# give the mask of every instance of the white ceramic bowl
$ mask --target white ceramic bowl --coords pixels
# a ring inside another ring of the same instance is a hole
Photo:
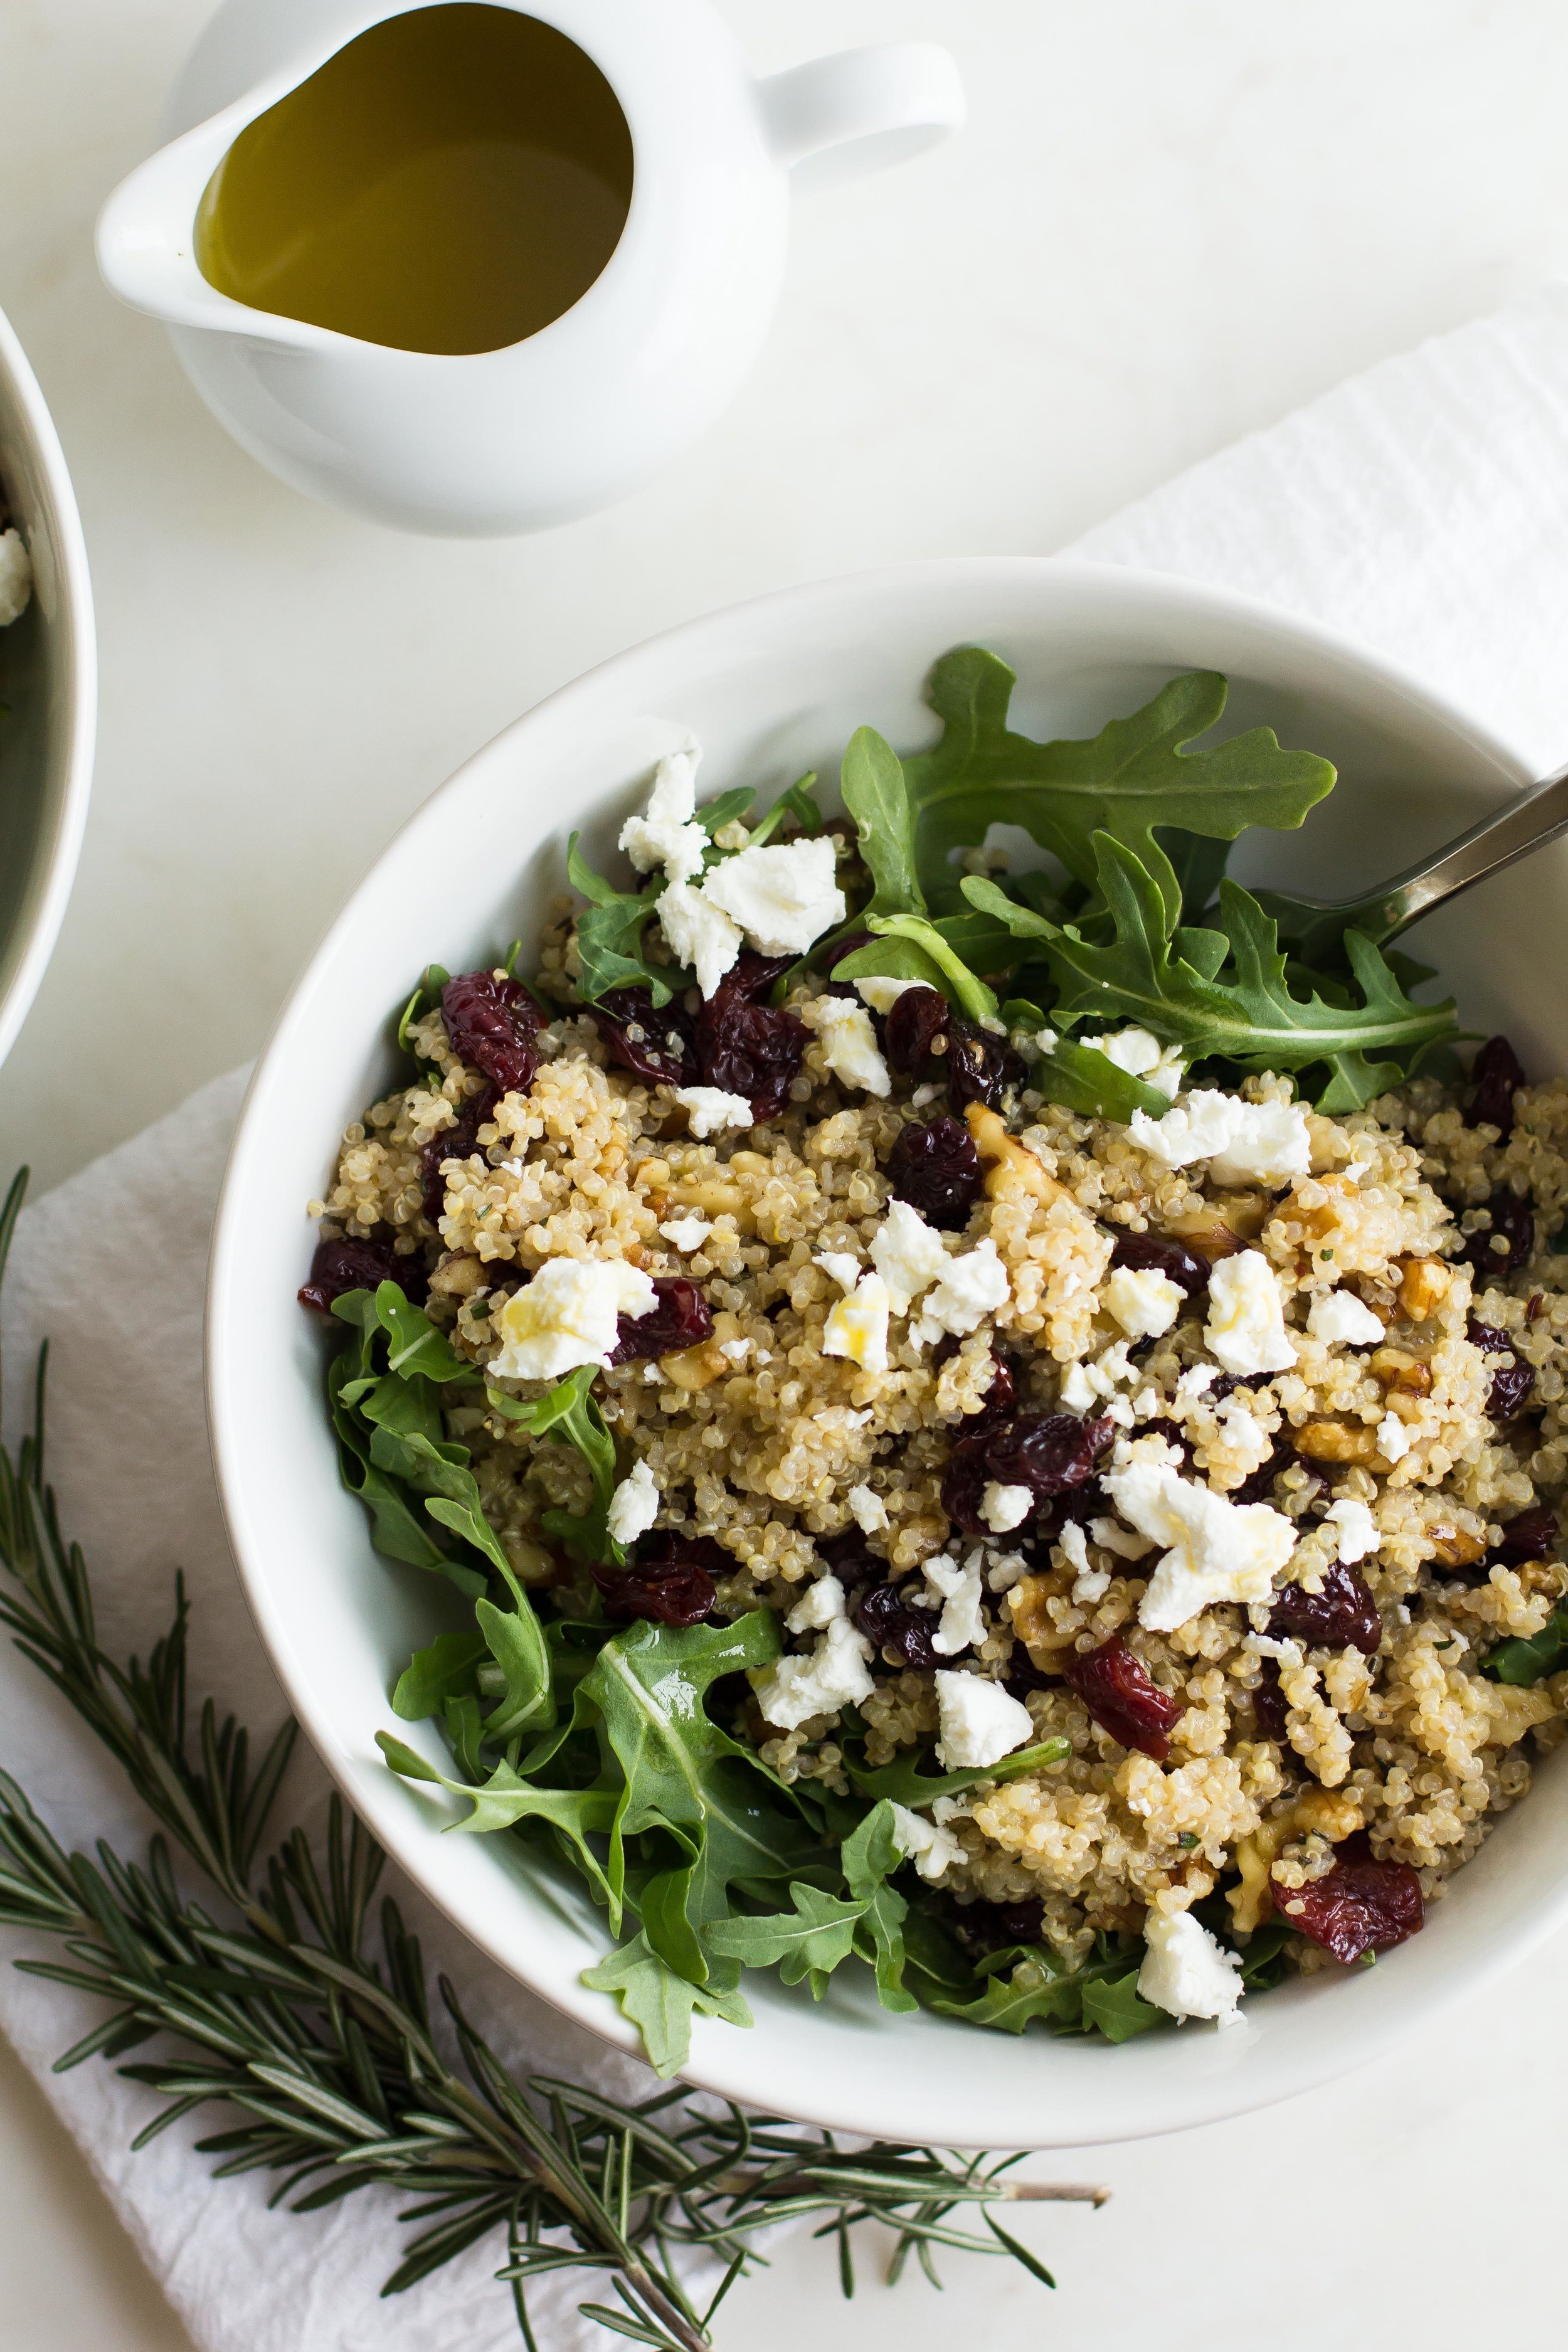
[[[96,653],[90,586],[81,528],[64,455],[36,379],[7,319],[0,312],[0,484],[32,560],[35,593],[26,613],[0,634],[0,1061],[9,1052],[33,1000],[58,936],[78,862],[90,789],[96,720]]]
[[[702,786],[781,786],[811,764],[831,776],[852,728],[868,720],[906,747],[929,734],[920,688],[931,659],[957,642],[984,642],[1019,668],[1018,721],[1033,732],[1083,733],[1137,704],[1175,670],[1214,666],[1232,679],[1231,722],[1271,721],[1284,740],[1335,758],[1343,781],[1307,834],[1269,843],[1271,878],[1343,886],[1395,867],[1525,781],[1510,754],[1407,677],[1300,620],[1169,579],[1040,560],[921,564],[791,591],[684,626],[605,666],[552,698],[474,757],[411,821],[349,903],[293,994],[252,1085],[220,1206],[210,1292],[209,1384],[218,1474],[237,1556],[261,1630],[304,1726],[359,1813],[425,1891],[492,1957],[559,2009],[626,2047],[634,2041],[609,2000],[578,1980],[605,1946],[599,1917],[569,1881],[547,1885],[506,1837],[443,1837],[441,1811],[382,1768],[373,1735],[391,1722],[388,1688],[412,1648],[449,1618],[433,1580],[373,1552],[358,1505],[341,1489],[321,1398],[322,1338],[293,1302],[312,1247],[303,1206],[327,1179],[338,1133],[393,1076],[388,1017],[430,958],[461,970],[536,927],[545,897],[561,886],[567,828],[606,855],[658,753],[691,727],[707,747]],[[744,2102],[851,2130],[959,2146],[1058,2146],[1144,2135],[1203,2122],[1292,2094],[1350,2067],[1527,1948],[1568,1903],[1568,1773],[1556,1762],[1434,1911],[1425,1933],[1371,1969],[1300,1980],[1252,2004],[1247,2031],[1186,2028],[1121,2046],[990,2034],[929,2016],[896,2020],[879,2010],[859,1970],[841,1970],[820,2006],[759,1974],[748,1980],[755,2030],[698,2021],[689,2078]],[[1530,1064],[1559,1067],[1568,1026],[1568,947],[1560,918],[1566,849],[1557,848],[1480,892],[1422,935],[1482,1030],[1506,1022]]]

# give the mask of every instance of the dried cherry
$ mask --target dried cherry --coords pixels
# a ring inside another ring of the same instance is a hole
[[[1092,1720],[1122,1746],[1141,1752],[1158,1761],[1164,1761],[1169,1752],[1169,1734],[1183,1709],[1183,1703],[1171,1697],[1155,1684],[1142,1662],[1117,1633],[1090,1653],[1076,1654],[1063,1665],[1063,1678],[1082,1700]]]
[[[1363,1577],[1355,1567],[1337,1560],[1325,1569],[1320,1591],[1313,1595],[1298,1584],[1288,1585],[1277,1595],[1267,1629],[1271,1639],[1298,1639],[1310,1646],[1343,1649],[1353,1646],[1368,1657],[1378,1654],[1384,1629],[1377,1604]]]
[[[952,1022],[951,1009],[945,997],[937,990],[922,985],[905,989],[894,1002],[885,1017],[886,1054],[891,1069],[921,1082],[931,1078],[936,1040],[947,1036]]]
[[[1469,1265],[1483,1280],[1500,1280],[1528,1262],[1534,1250],[1534,1219],[1529,1203],[1509,1192],[1494,1192],[1485,1204],[1491,1219],[1489,1230],[1474,1232],[1468,1237],[1458,1262]],[[1506,1247],[1500,1251],[1492,1245],[1500,1237]]]
[[[714,1606],[716,1580],[731,1569],[731,1559],[712,1538],[689,1537],[674,1530],[658,1530],[640,1538],[633,1559],[624,1570],[595,1566],[592,1572],[609,1615],[622,1620],[643,1619],[675,1627],[689,1627],[706,1621]]]
[[[710,1338],[713,1327],[711,1311],[699,1284],[687,1276],[653,1276],[656,1304],[641,1317],[623,1316],[618,1319],[616,1343],[607,1361],[612,1369],[632,1361],[682,1352]]]
[[[973,1024],[955,1022],[951,1024],[949,1050],[943,1066],[949,1100],[956,1110],[973,1100],[992,1108],[1000,1108],[1009,1092],[1016,1094],[1027,1080],[1027,1065],[1005,1038]]]
[[[491,1119],[500,1096],[494,1085],[489,1085],[465,1104],[453,1127],[432,1139],[421,1154],[422,1203],[426,1220],[435,1224],[444,1212],[446,1185],[442,1171],[447,1159],[467,1160],[477,1150],[479,1129]]]
[[[1418,1932],[1424,1923],[1424,1905],[1419,1877],[1408,1865],[1374,1859],[1365,1832],[1358,1832],[1337,1846],[1334,1866],[1323,1876],[1299,1888],[1272,1887],[1275,1907],[1282,1923],[1330,1951],[1335,1958],[1349,1966],[1368,1952],[1386,1951]]]
[[[696,1028],[696,1050],[701,1084],[745,1097],[759,1123],[775,1118],[788,1107],[792,1084],[799,1074],[809,1033],[796,1014],[729,993],[721,987],[702,1008]]]
[[[1540,1504],[1520,1514],[1503,1526],[1500,1542],[1489,1559],[1511,1567],[1553,1556],[1561,1534],[1555,1511]]]
[[[1211,1271],[1208,1262],[1175,1238],[1150,1234],[1135,1234],[1118,1232],[1112,1252],[1112,1265],[1141,1271],[1156,1271],[1178,1286],[1190,1299],[1199,1297],[1207,1290]]]
[[[342,1237],[321,1240],[314,1252],[309,1278],[297,1293],[300,1304],[327,1312],[335,1299],[359,1288],[374,1290],[387,1279],[399,1285],[411,1303],[422,1304],[427,1297],[427,1281],[424,1267],[416,1257],[398,1255],[390,1240]]]
[[[1039,1897],[1023,1897],[1002,1905],[983,1900],[953,1905],[948,1919],[959,1942],[977,1958],[1013,1946],[1031,1946],[1041,1942],[1045,1905]]]
[[[651,992],[646,987],[610,990],[587,1010],[609,1054],[615,1061],[648,1083],[684,1087],[697,1083],[699,1069],[692,1020],[677,1002],[655,1010]]]
[[[1507,1037],[1500,1034],[1488,1039],[1476,1053],[1470,1071],[1471,1091],[1465,1117],[1468,1125],[1489,1124],[1505,1139],[1514,1128],[1514,1093],[1528,1083],[1524,1068]]]
[[[544,1013],[526,988],[508,975],[481,971],[453,977],[442,988],[442,1011],[451,1049],[465,1065],[478,1070],[502,1093],[527,1091],[538,1066],[537,1033],[546,1024]]]
[[[965,1125],[945,1115],[924,1124],[908,1124],[900,1131],[886,1165],[892,1194],[913,1207],[936,1229],[951,1232],[963,1228],[983,1184],[979,1152]]]
[[[940,1498],[951,1521],[973,1535],[990,1532],[981,1511],[988,1484],[1027,1487],[1037,1506],[1087,1484],[1115,1434],[1110,1419],[1082,1420],[1068,1414],[1015,1413],[956,1442],[943,1477]]]
[[[903,1599],[898,1585],[885,1580],[860,1591],[851,1603],[852,1620],[879,1654],[890,1652],[897,1663],[909,1667],[931,1669],[951,1662],[937,1653],[931,1642],[940,1622],[938,1612],[916,1608]]]
[[[766,956],[752,950],[743,950],[733,965],[721,978],[713,1001],[724,1000],[731,1003],[756,1001],[764,995],[784,972],[792,969],[797,959],[788,954]]]
[[[1529,1395],[1534,1378],[1534,1368],[1518,1354],[1507,1334],[1496,1328],[1485,1325],[1470,1318],[1467,1336],[1489,1359],[1506,1358],[1505,1361],[1493,1367],[1487,1410],[1493,1419],[1508,1422],[1520,1412]]]
[[[1272,1657],[1261,1660],[1260,1681],[1252,1692],[1253,1710],[1258,1727],[1264,1738],[1281,1743],[1287,1740],[1288,1706],[1281,1689],[1279,1664]]]

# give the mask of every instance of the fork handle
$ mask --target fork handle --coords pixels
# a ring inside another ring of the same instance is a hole
[[[1445,847],[1353,900],[1324,904],[1323,911],[1382,941],[1391,938],[1454,897],[1500,872],[1527,855],[1568,833],[1568,765],[1455,837]]]

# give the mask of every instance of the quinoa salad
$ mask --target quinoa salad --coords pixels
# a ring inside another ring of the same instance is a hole
[[[868,727],[850,740],[830,809],[809,776],[763,805],[743,786],[700,800],[694,742],[663,759],[605,875],[571,841],[570,882],[541,940],[457,975],[432,965],[398,1020],[399,1082],[342,1136],[302,1299],[336,1339],[327,1381],[343,1470],[384,1555],[457,1588],[389,1699],[425,1744],[383,1736],[388,1766],[589,1888],[612,1942],[585,1980],[616,1996],[664,2073],[683,2063],[694,2011],[746,2025],[745,1971],[770,1968],[820,2000],[858,1977],[889,2009],[1122,2040],[1187,2019],[1231,2027],[1285,1975],[1368,1966],[1408,1939],[1563,1733],[1568,1654],[1559,1516],[1567,1490],[1568,1258],[1554,1255],[1568,1198],[1568,1085],[1531,1082],[1505,1038],[1479,1041],[1399,947],[1225,877],[1229,845],[1249,826],[1293,830],[1334,785],[1332,767],[1260,728],[1216,739],[1225,680],[1184,675],[1089,741],[1037,742],[1008,723],[1013,675],[994,654],[961,647],[932,670],[933,740],[903,758]]]

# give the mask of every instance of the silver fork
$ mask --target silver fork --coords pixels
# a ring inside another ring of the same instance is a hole
[[[1439,906],[1568,833],[1568,769],[1567,765],[1401,873],[1349,899],[1323,900],[1262,890],[1256,894],[1268,911],[1279,919],[1281,941],[1288,941],[1307,962],[1337,945],[1345,929],[1357,928],[1381,946]]]

